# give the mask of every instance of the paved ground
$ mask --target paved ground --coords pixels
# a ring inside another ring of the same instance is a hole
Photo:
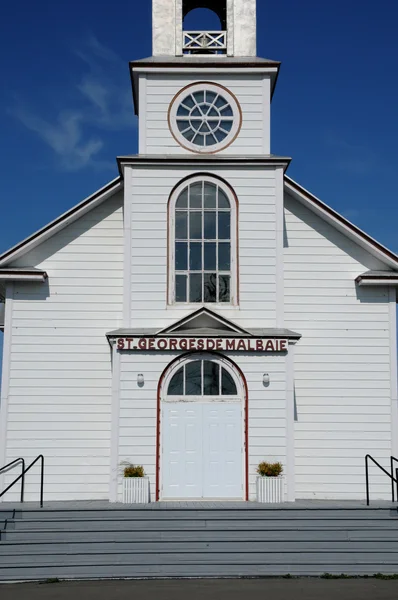
[[[306,600],[396,600],[398,596],[398,580],[353,579],[347,580],[300,579],[264,579],[260,580],[195,580],[84,582],[44,584],[26,584],[0,585],[0,600],[162,600],[215,600]]]

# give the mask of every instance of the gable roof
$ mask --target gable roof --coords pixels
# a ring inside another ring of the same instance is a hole
[[[296,199],[308,208],[362,247],[383,262],[390,268],[398,270],[398,255],[394,253],[359,228],[297,183],[289,177],[285,175],[285,189]]]
[[[91,210],[122,189],[124,184],[122,178],[119,176],[91,195],[59,217],[10,249],[0,255],[0,267],[6,266],[35,247]]]
[[[242,337],[246,338],[253,337],[261,337],[297,340],[301,339],[301,335],[288,329],[282,328],[264,328],[244,329],[232,321],[205,307],[204,306],[163,329],[159,330],[155,328],[139,328],[129,329],[123,328],[107,333],[108,340],[120,337],[129,337],[133,338],[142,337],[181,337],[185,336],[190,337],[225,337],[229,338]]]
[[[356,243],[361,246],[384,263],[386,268],[398,271],[398,255],[394,253],[374,239],[289,177],[284,175],[285,191]],[[13,260],[17,259],[79,218],[124,188],[123,176],[119,176],[56,219],[12,248],[0,255],[0,267],[11,265]]]

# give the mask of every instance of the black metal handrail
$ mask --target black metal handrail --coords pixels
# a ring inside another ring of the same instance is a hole
[[[15,466],[20,463],[22,464],[22,474],[25,470],[25,460],[21,457],[17,459],[16,459],[3,467],[0,468],[0,474],[4,472],[9,470]],[[24,485],[25,481],[23,476],[21,484],[21,504],[24,500]],[[0,494],[0,499],[2,495],[3,494]]]
[[[22,479],[22,488],[24,491],[25,483],[25,476],[38,461],[41,460],[41,473],[40,496],[40,507],[43,508],[44,484],[44,455],[40,455],[25,469],[25,461],[23,464],[24,467],[22,473],[0,494],[0,498]],[[20,501],[23,502],[23,494]]]
[[[393,472],[393,464],[394,460],[398,462],[398,460],[391,456],[391,463],[392,469],[391,474],[375,460],[372,456],[368,454],[365,458],[365,463],[366,485],[366,490],[367,506],[371,505],[370,504],[369,485],[369,459],[382,471],[391,479],[392,485],[392,490],[393,490],[394,483],[397,484],[397,491],[398,489],[398,468],[396,471],[396,476],[394,479]],[[394,491],[392,491],[392,497],[394,503]]]
[[[398,463],[398,459],[396,457],[392,456],[390,458],[391,473],[392,477],[394,473],[394,462]],[[392,480],[391,479],[392,495],[392,502],[395,502],[395,497],[394,493],[395,493],[394,485],[394,481]],[[397,483],[397,502],[398,500],[398,481]],[[396,469],[396,474],[398,480],[398,476],[397,473],[398,469]]]

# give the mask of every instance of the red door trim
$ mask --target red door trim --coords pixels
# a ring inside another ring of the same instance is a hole
[[[161,392],[164,379],[167,373],[173,366],[177,362],[184,358],[195,355],[193,353],[187,353],[174,358],[163,371],[158,383],[157,394],[157,419],[156,442],[156,492],[155,497],[158,502],[160,498],[160,476],[161,454],[160,442],[161,426]],[[244,401],[245,410],[244,413],[244,427],[245,475],[245,500],[249,501],[249,431],[248,427],[249,411],[249,398],[247,381],[240,367],[231,359],[224,355],[217,355],[213,354],[212,356],[221,357],[231,364],[231,365],[238,373],[243,383],[245,396]]]

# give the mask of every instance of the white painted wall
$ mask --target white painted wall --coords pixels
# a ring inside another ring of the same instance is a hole
[[[22,455],[28,461],[41,453],[45,453],[46,463],[45,495],[46,501],[76,499],[108,499],[109,489],[111,413],[111,370],[110,349],[104,333],[121,326],[123,291],[123,194],[119,193],[17,261],[20,266],[28,264],[47,270],[50,284],[15,284],[12,317],[8,415],[6,431],[6,462]],[[38,470],[27,479],[26,500],[38,500]],[[15,491],[6,496],[3,500],[16,500],[19,494]],[[7,482],[15,475],[7,475]]]
[[[155,497],[156,463],[157,386],[162,373],[175,357],[175,353],[120,353],[120,403],[119,426],[119,451],[118,464],[127,461],[143,465],[150,480],[152,501]],[[248,384],[249,397],[249,491],[251,500],[255,500],[255,482],[257,465],[263,460],[280,461],[286,466],[286,390],[285,355],[270,355],[264,356],[240,353],[230,356],[240,366]],[[122,469],[119,468],[117,499],[122,498]],[[270,387],[263,387],[263,372],[269,372],[271,379]],[[137,373],[143,373],[146,384],[141,389],[137,384]]]
[[[194,71],[184,74],[165,73],[161,74],[140,74],[140,109],[139,132],[139,154],[193,154],[189,151],[180,146],[171,134],[168,123],[168,110],[173,99],[179,91],[189,84],[204,81],[221,84],[232,92],[236,97],[241,106],[243,115],[242,128],[236,140],[218,154],[239,155],[262,155],[270,153],[270,109],[271,87],[270,77],[266,75],[251,73],[247,75],[222,74],[218,73],[211,74]]]
[[[131,224],[131,232],[126,230],[131,249],[130,279],[131,283],[130,311],[131,327],[157,327],[161,329],[197,309],[197,305],[181,305],[167,306],[167,209],[168,199],[173,187],[185,177],[192,174],[192,170],[184,168],[159,167],[153,168],[141,168],[125,167],[125,192],[126,214]],[[217,309],[226,317],[234,320],[244,327],[275,327],[277,288],[276,257],[276,182],[275,169],[257,168],[206,168],[207,173],[220,175],[234,188],[239,200],[239,251],[240,273],[240,307],[218,305]],[[127,272],[125,279],[130,278]]]
[[[369,452],[387,468],[392,445],[391,414],[390,341],[389,292],[387,288],[356,288],[355,281],[357,276],[368,269],[383,268],[382,264],[286,194],[285,199],[285,325],[301,333],[303,337],[296,347],[295,367],[296,417],[295,429],[297,498],[365,498],[364,457]],[[390,499],[389,479],[372,468],[372,498]]]

